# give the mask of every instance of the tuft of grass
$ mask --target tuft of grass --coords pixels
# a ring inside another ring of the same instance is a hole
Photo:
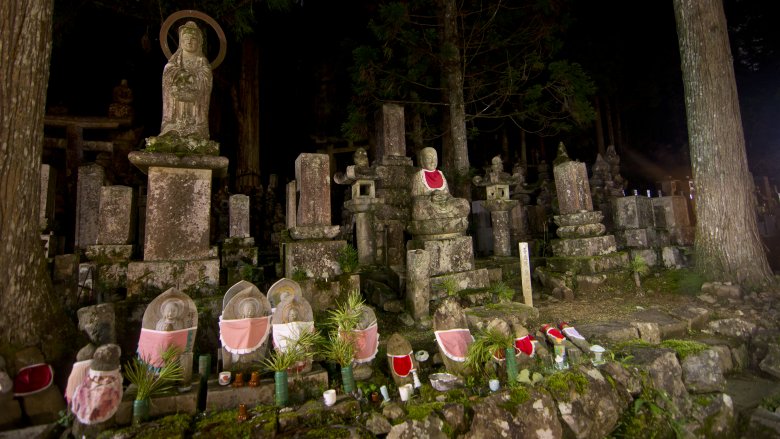
[[[515,294],[515,290],[510,287],[506,282],[502,281],[494,282],[490,287],[490,291],[498,298],[500,302],[511,302]]]
[[[337,261],[341,268],[343,273],[349,274],[355,272],[359,265],[358,252],[356,248],[350,244],[346,244],[338,253],[337,257]]]
[[[710,348],[708,345],[698,342],[690,340],[669,339],[661,342],[660,346],[666,348],[674,350],[681,360],[682,360],[691,355],[695,355]]]

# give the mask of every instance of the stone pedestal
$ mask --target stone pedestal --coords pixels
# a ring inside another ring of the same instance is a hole
[[[491,221],[492,225],[494,254],[496,256],[509,256],[513,253],[510,239],[510,217],[509,212],[520,203],[516,200],[494,199],[484,201],[481,205],[491,212]]]
[[[228,165],[228,159],[224,157],[200,155],[190,155],[180,156],[175,154],[135,151],[128,155],[129,161],[149,176],[146,204],[143,262],[128,264],[128,293],[136,293],[148,288],[163,290],[173,286],[183,291],[193,288],[205,292],[219,284],[219,261],[209,242],[210,207],[212,178],[224,174]]]
[[[294,278],[294,273],[301,271],[305,274],[307,278],[316,279],[332,279],[341,274],[341,268],[338,262],[338,254],[346,245],[346,241],[340,240],[333,241],[297,241],[287,242],[283,244],[283,248],[285,273],[285,277]]]
[[[411,250],[407,252],[407,277],[405,302],[414,319],[418,321],[430,315],[430,300],[431,296],[429,279],[430,255],[427,251],[419,249],[417,250]]]

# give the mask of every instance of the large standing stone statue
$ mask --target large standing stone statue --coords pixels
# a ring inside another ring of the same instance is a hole
[[[446,179],[441,171],[437,169],[438,159],[436,149],[427,146],[420,151],[420,164],[422,169],[413,175],[411,184],[412,206],[412,222],[410,226],[411,233],[415,235],[424,235],[463,234],[468,226],[468,217],[470,208],[468,200],[453,197],[450,193]]]
[[[194,21],[189,21],[178,28],[179,47],[169,60],[164,69],[162,82],[163,96],[163,112],[161,130],[161,134],[174,133],[184,137],[191,136],[204,139],[209,139],[208,113],[212,83],[212,71],[208,60],[203,54],[203,33]]]

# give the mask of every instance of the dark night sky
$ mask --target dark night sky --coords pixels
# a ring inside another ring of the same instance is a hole
[[[687,171],[687,143],[680,68],[672,1],[651,0],[574,1],[572,13],[577,17],[566,54],[592,71],[600,89],[616,97],[621,106],[627,149],[621,153],[625,172],[647,182],[669,173],[682,178]],[[264,182],[270,172],[290,174],[297,153],[315,148],[309,134],[325,126],[330,135],[337,136],[344,108],[350,96],[347,72],[353,47],[366,33],[365,16],[370,10],[363,2],[310,0],[290,14],[260,12],[259,38],[261,50],[261,158]],[[97,12],[86,2],[66,21],[56,22],[48,104],[65,103],[73,114],[104,114],[111,97],[111,88],[126,77],[134,91],[137,118],[153,136],[159,129],[161,107],[160,80],[165,60],[156,37],[160,28],[102,10]],[[766,14],[754,14],[750,21],[744,19],[745,0],[726,0],[730,26],[745,23],[740,34],[732,34],[732,46],[741,45],[736,51],[737,75],[751,170],[757,175],[777,176],[780,105],[778,84],[780,61],[769,50],[776,41],[767,38],[745,44],[744,30],[753,26],[758,36],[773,35]],[[215,73],[213,101],[221,102],[229,113],[227,98],[238,47],[230,45],[225,63]],[[591,165],[593,157],[593,133],[585,136],[547,140],[549,146],[565,140],[572,156]],[[330,86],[324,96],[334,111],[328,121],[314,118],[315,97],[322,97],[323,83]],[[759,46],[764,52],[752,57],[761,61],[756,72],[745,68],[744,58]],[[225,132],[233,131],[228,113],[216,119]],[[223,144],[223,155],[232,156],[230,142],[219,139],[212,120],[212,131]]]

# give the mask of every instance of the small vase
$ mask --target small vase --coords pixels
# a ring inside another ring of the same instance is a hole
[[[355,388],[355,383],[353,373],[353,369],[351,365],[349,366],[341,368],[341,372],[343,389],[345,394],[349,394],[353,392]]]
[[[133,406],[132,425],[137,426],[148,419],[149,415],[150,407],[150,399],[144,399],[140,400],[133,400]]]
[[[505,349],[506,366],[507,378],[507,383],[514,383],[516,379],[518,373],[515,347],[513,346]]]
[[[288,374],[286,370],[281,371],[275,371],[275,399],[276,405],[282,407],[287,405],[288,401]]]

